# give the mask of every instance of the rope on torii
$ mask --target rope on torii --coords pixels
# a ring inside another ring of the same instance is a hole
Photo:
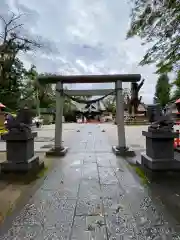
[[[89,105],[103,100],[105,98],[117,92],[117,90],[122,90],[122,88],[120,89],[116,89],[105,95],[96,99],[87,100],[83,99],[81,99],[71,96],[67,94],[62,90],[60,90],[56,89],[56,91],[60,92],[65,96],[78,103],[86,104],[90,104]]]

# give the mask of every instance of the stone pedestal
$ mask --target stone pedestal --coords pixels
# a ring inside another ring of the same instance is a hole
[[[49,157],[60,157],[65,156],[68,150],[68,148],[66,147],[59,147],[61,148],[56,148],[50,149],[47,153],[46,151],[46,156]]]
[[[136,155],[134,151],[129,149],[130,148],[120,148],[117,146],[112,146],[112,150],[113,152],[116,156],[129,157],[134,157]]]
[[[27,172],[31,170],[39,170],[37,169],[44,166],[44,164],[40,162],[39,157],[34,155],[34,139],[37,135],[37,133],[33,133],[30,131],[11,131],[6,134],[2,135],[2,139],[6,141],[6,147],[7,161],[0,164],[1,166],[1,172],[6,173],[10,172],[12,173]]]
[[[158,131],[151,132],[147,132],[143,131],[142,133],[146,138],[146,153],[141,154],[141,160],[140,164],[144,167],[154,172],[157,171],[167,172],[168,171],[180,171],[180,161],[174,159],[174,146],[173,148],[174,139],[178,134],[174,132],[168,131],[162,131],[156,130]]]

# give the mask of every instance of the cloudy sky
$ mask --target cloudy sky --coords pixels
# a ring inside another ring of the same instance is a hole
[[[154,66],[149,66],[139,67],[138,64],[146,50],[146,47],[142,46],[139,39],[134,39],[126,40],[126,34],[130,21],[129,17],[131,8],[127,0],[36,0],[0,0],[0,13],[7,16],[9,11],[25,13],[22,20],[24,24],[24,29],[32,36],[40,36],[46,43],[49,49],[44,49],[40,52],[29,55],[23,56],[24,65],[29,67],[31,63],[35,64],[39,72],[45,72],[69,74],[74,74],[127,73],[140,73],[146,81],[141,91],[144,103],[151,103],[153,97],[156,78]],[[99,86],[88,84],[74,86],[77,88],[107,88],[112,86],[105,84],[97,84]]]

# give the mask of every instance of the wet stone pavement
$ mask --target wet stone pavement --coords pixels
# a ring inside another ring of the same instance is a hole
[[[98,125],[80,125],[80,132],[77,132],[75,137],[76,141],[71,145],[67,156],[59,160],[59,164],[48,176],[41,187],[31,198],[14,220],[8,230],[0,235],[0,240],[30,239],[45,240],[55,240],[59,239],[64,240],[121,240],[136,239],[141,240],[180,239],[180,227],[166,212],[163,205],[154,197],[148,191],[129,170],[124,160],[120,158],[116,158],[111,152],[111,147],[109,143],[105,132],[102,133]]]

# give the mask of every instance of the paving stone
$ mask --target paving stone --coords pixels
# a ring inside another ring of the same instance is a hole
[[[38,235],[36,239],[39,240],[69,240],[70,235],[71,231],[71,227],[72,225],[71,223],[67,224],[68,223],[63,223],[59,226],[58,230],[56,226],[54,227],[43,229],[43,231]]]
[[[43,228],[37,225],[28,225],[24,224],[23,226],[14,226],[11,228],[9,230],[3,237],[0,237],[0,240],[26,240],[24,239],[29,240],[37,239],[39,240],[38,235],[42,232]]]
[[[79,217],[76,216],[75,219],[72,234],[71,240],[80,240],[78,239],[89,240],[91,239],[96,240],[107,240],[106,228],[105,226],[104,219],[101,217],[97,216]]]
[[[85,165],[82,170],[82,178],[85,179],[89,179],[89,180],[93,179],[91,180],[96,179],[98,182],[99,178],[97,168],[97,166],[91,167],[93,168],[89,167],[89,164],[86,168],[86,165]]]
[[[48,211],[48,213],[45,218],[43,227],[46,229],[47,228],[56,228],[57,230],[60,229],[62,224],[69,226],[70,224],[70,227],[73,221],[74,211],[75,210],[70,210],[64,209],[61,211]]]
[[[72,233],[71,240],[78,240],[80,239],[87,240],[91,239],[91,232],[89,231],[87,231],[86,226],[86,219],[83,215],[83,217],[77,217],[76,215],[75,219],[74,224],[72,231]]]
[[[126,192],[130,192],[134,189],[141,190],[145,187],[142,187],[140,183],[139,183],[135,180],[133,175],[129,172],[129,170],[117,167],[115,170],[114,168],[116,176],[119,181],[120,185],[121,185],[121,189],[122,187]]]
[[[100,167],[98,167],[99,172],[100,182],[102,184],[118,184],[118,180],[112,168]]]
[[[111,168],[112,166],[109,160],[107,159],[105,159],[101,158],[103,159],[98,160],[100,159],[97,159],[97,163],[98,167],[106,167]]]
[[[157,211],[153,206],[153,203],[149,202],[150,203],[149,207],[148,205],[145,206],[141,205],[141,203],[147,204],[143,202],[143,199],[142,202],[141,201],[139,209],[138,205],[136,209],[135,206],[131,206],[131,210],[134,215],[137,225],[140,226],[148,227],[152,225],[162,225],[166,223],[166,221],[165,221],[162,213]],[[145,199],[144,199],[144,201],[148,201]]]
[[[90,168],[97,168],[97,163],[95,160],[94,162],[88,161],[83,161],[83,167]]]
[[[108,201],[115,202],[119,203],[122,199],[124,197],[124,193],[122,189],[121,190],[118,184],[108,185],[110,184],[106,185],[104,184],[100,186],[102,187],[101,188],[102,196],[104,204],[108,204]]]
[[[89,163],[97,163],[96,155],[91,154],[93,155],[91,155],[87,154],[84,159],[83,162],[84,164]]]
[[[47,209],[49,209],[52,204],[53,200],[50,194],[46,192],[47,193],[43,194],[42,191],[38,191],[29,201],[20,212],[19,214],[14,220],[12,224],[15,226],[23,226],[24,224],[31,225],[39,225],[39,226],[43,224]]]
[[[146,228],[142,228],[138,230],[137,234],[137,238],[144,240],[150,239],[165,240],[179,240],[180,238],[180,228],[175,226],[174,228],[171,228],[165,225],[159,226],[155,226],[151,225],[153,226]]]
[[[128,202],[131,209],[133,215],[134,215],[137,225],[140,226],[148,227],[152,225],[163,225],[167,223],[167,220],[166,222],[162,209],[163,211],[163,207],[159,202],[158,206],[154,207],[157,201],[154,197],[154,201],[148,196],[146,190],[143,191],[139,189],[132,189],[130,192],[126,193],[125,194],[126,202]]]
[[[91,199],[87,198],[79,199],[77,203],[76,211],[76,215],[78,216],[93,215],[103,215],[102,199],[101,201],[100,197],[95,198],[97,199]]]
[[[76,184],[73,186],[66,186],[66,185],[62,187],[57,190],[45,190],[43,191],[47,191],[51,193],[52,194],[57,195],[59,199],[77,199],[79,186],[79,182],[78,185]]]
[[[73,191],[74,187],[76,192],[76,188],[78,188],[80,182],[81,176],[81,168],[75,168],[73,169],[68,169],[67,171],[63,172],[57,172],[57,173],[46,178],[43,185],[42,184],[42,189],[51,190],[63,190],[65,187],[69,189],[69,190],[72,189]]]
[[[116,157],[112,157],[110,160],[111,165],[114,169],[116,171],[124,172],[125,170],[124,165],[123,167],[123,162],[121,161],[125,161],[119,157],[118,158]]]
[[[104,153],[106,154],[102,153],[96,153],[97,160],[102,160],[100,159],[109,160],[115,157],[114,156],[112,153]],[[109,145],[109,144],[108,143],[108,145]]]
[[[48,190],[57,190],[62,191],[66,188],[68,188],[68,189],[73,191],[73,190],[77,191],[75,190],[79,187],[80,179],[82,178],[75,179],[72,184],[72,180],[69,178],[68,180],[68,177],[64,177],[66,178],[61,178],[57,180],[58,181],[53,180],[48,181],[48,179],[45,180],[43,185],[42,185],[41,189]]]
[[[110,210],[107,210],[109,211],[105,213],[106,222],[108,230],[108,234],[110,238],[111,239],[112,239],[117,236],[125,237],[123,238],[126,239],[130,239],[133,237],[135,237],[136,229],[136,225],[134,220],[131,215],[132,214],[127,214],[127,212],[123,211],[125,212],[118,211],[118,212]]]
[[[51,197],[53,198],[52,203],[50,206],[48,211],[55,211],[61,213],[63,212],[61,211],[67,210],[74,211],[76,204],[76,200],[68,199],[63,199],[59,198],[58,194]]]
[[[25,206],[20,213],[18,217],[13,221],[13,225],[16,226],[30,225],[34,225],[43,226],[46,222],[46,220],[48,216],[48,211],[53,211],[57,213],[61,213],[61,218],[63,222],[65,217],[66,219],[66,215],[64,218],[64,213],[61,212],[66,212],[64,210],[69,214],[67,218],[69,217],[71,219],[70,213],[72,215],[73,215],[76,202],[76,200],[63,200],[58,198],[58,195],[53,192],[45,191],[38,191],[35,195],[35,197],[30,199],[29,203],[25,205]]]
[[[101,197],[100,185],[98,180],[90,179],[92,180],[83,179],[80,184],[79,194],[79,198],[81,199],[86,198],[92,199],[96,199]]]
[[[81,168],[83,164],[83,159],[78,159],[77,157],[77,160],[72,162],[69,166],[71,168]]]

